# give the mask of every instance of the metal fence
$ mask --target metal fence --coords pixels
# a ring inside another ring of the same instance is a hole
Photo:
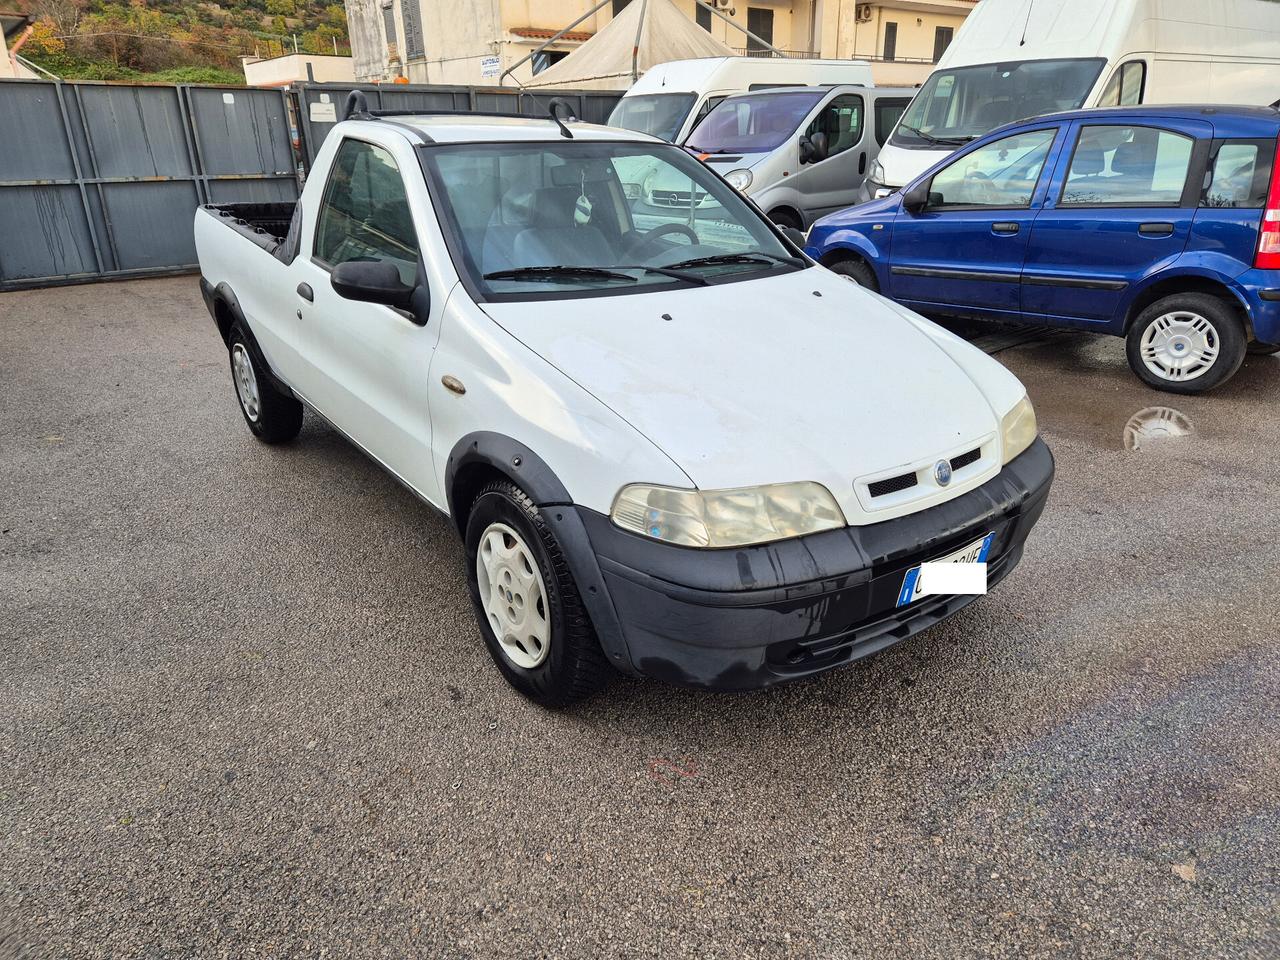
[[[340,120],[348,92],[357,89],[364,91],[370,110],[453,110],[483,113],[519,113],[531,116],[547,116],[549,101],[554,98],[568,100],[579,120],[603,124],[622,95],[621,91],[540,90],[528,92],[513,88],[405,84],[375,85],[298,84],[294,89],[305,165],[309,168],[329,130]]]
[[[194,209],[201,203],[240,200],[292,200],[298,196],[297,170],[290,139],[286,94],[279,90],[190,86],[130,85],[4,80],[0,88],[0,290],[104,278],[114,278],[190,271],[197,266],[192,227]]]
[[[192,225],[196,206],[211,202],[295,200],[299,194],[299,170],[309,168],[323,139],[339,118],[351,86],[300,84],[292,93],[275,89],[202,86],[135,85],[9,80],[0,82],[0,291],[82,281],[189,272],[197,268]],[[536,94],[501,88],[397,85],[363,87],[371,109],[467,110],[486,113],[515,112],[542,116],[551,97],[565,97],[581,120],[604,122],[621,93],[599,91],[541,91]],[[295,134],[301,156],[294,155]]]

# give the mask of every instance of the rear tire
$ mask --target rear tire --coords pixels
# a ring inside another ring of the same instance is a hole
[[[488,650],[505,679],[523,695],[546,708],[561,708],[586,698],[604,686],[613,671],[606,660],[556,537],[539,509],[522,489],[503,479],[484,486],[473,503],[465,530],[468,584],[478,624]]]
[[[1183,293],[1165,297],[1147,307],[1134,321],[1126,336],[1126,351],[1130,368],[1148,385],[1171,393],[1190,394],[1205,392],[1224,383],[1239,369],[1246,353],[1246,335],[1239,317],[1229,304],[1215,296],[1199,293]]]
[[[872,268],[865,261],[858,259],[848,259],[833,264],[828,268],[833,272],[875,292],[879,292],[879,286],[877,278]]]
[[[259,440],[269,444],[283,443],[295,438],[300,431],[303,419],[303,406],[297,399],[276,389],[266,372],[255,358],[255,352],[250,339],[241,325],[237,323],[232,327],[228,339],[229,356],[233,381],[242,414],[249,428]]]

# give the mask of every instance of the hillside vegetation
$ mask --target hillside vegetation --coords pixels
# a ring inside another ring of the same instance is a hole
[[[240,55],[277,56],[297,49],[304,52],[348,55],[347,26],[343,5],[322,0],[225,0],[221,3],[178,0],[107,2],[103,0],[29,0],[16,6],[38,18],[32,36],[20,50],[21,55],[63,79],[117,80],[198,83],[243,83]]]

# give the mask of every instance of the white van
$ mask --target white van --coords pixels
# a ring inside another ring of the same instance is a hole
[[[729,95],[759,89],[784,86],[855,85],[869,87],[874,86],[870,64],[865,61],[742,57],[722,57],[672,61],[654,66],[644,73],[617,104],[609,117],[608,125],[632,130],[680,144],[707,112]]]
[[[895,129],[864,183],[862,200],[886,195],[912,180],[956,148],[1004,124],[1060,110],[1146,103],[1233,103],[1265,105],[1280,99],[1280,3],[1270,0],[1077,0],[1065,4],[1030,0],[985,0],[977,5]]]

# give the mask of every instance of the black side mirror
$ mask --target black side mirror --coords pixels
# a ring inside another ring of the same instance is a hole
[[[929,191],[930,181],[918,181],[903,192],[902,206],[904,210],[913,214],[917,214],[924,210],[930,203],[931,195]]]
[[[827,155],[828,144],[826,135],[820,131],[812,134],[806,138],[802,138],[800,142],[800,159],[802,163],[814,163],[825,159]]]
[[[331,275],[331,286],[344,299],[381,304],[408,311],[413,305],[415,288],[404,284],[395,265],[387,261],[350,261],[336,265]]]
[[[804,249],[806,242],[805,234],[800,229],[790,226],[780,226],[781,233],[797,247],[802,250]]]

